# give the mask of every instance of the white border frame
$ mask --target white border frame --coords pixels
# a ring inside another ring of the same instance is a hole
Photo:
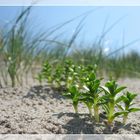
[[[33,4],[31,3],[35,3],[34,6],[140,6],[140,0],[0,0],[0,6],[29,6]]]
[[[31,6],[33,3],[33,6],[140,6],[140,0],[0,0],[0,6]],[[51,134],[39,134],[35,135],[29,134],[0,134],[0,140],[2,139],[9,140],[17,140],[21,139],[26,140],[31,140],[37,138],[44,140],[50,140],[54,139],[58,140],[61,139],[76,140],[81,140],[84,138],[89,139],[94,138],[94,140],[102,140],[103,137],[104,139],[105,140],[115,140],[130,139],[139,140],[140,138],[140,133],[139,135],[135,134],[96,134],[81,134],[83,135],[77,134],[73,134],[75,135],[69,134],[57,134],[59,135]]]

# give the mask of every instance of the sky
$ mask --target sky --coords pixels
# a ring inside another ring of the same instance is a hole
[[[106,35],[104,39],[104,45],[105,51],[111,50],[112,49],[116,49],[122,46],[122,44],[127,44],[135,40],[140,39],[140,8],[139,6],[135,7],[131,6],[130,7],[126,6],[127,7],[121,6],[116,7],[110,6],[102,6],[98,7],[92,6],[41,6],[43,7],[35,6],[37,7],[33,7],[30,17],[30,25],[34,26],[36,31],[38,30],[42,30],[44,31],[57,24],[62,23],[91,10],[96,9],[88,15],[88,16],[83,22],[84,25],[77,39],[77,42],[83,41],[83,40],[87,43],[93,43],[96,39],[100,37],[104,29],[105,31],[109,28],[117,21],[121,18],[121,19]],[[0,9],[0,25],[2,25],[11,21],[20,11],[23,7],[6,6],[8,7],[1,6]],[[62,38],[68,38],[72,35],[80,21],[81,21],[82,17],[80,17],[60,30],[57,34],[63,32]],[[140,51],[140,41],[139,41],[130,46],[126,49],[127,51],[131,50]]]

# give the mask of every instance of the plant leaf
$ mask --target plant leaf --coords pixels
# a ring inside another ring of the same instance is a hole
[[[127,87],[118,87],[120,88],[116,89],[115,93],[117,94],[118,93],[125,89]]]
[[[123,112],[118,112],[114,113],[112,117],[113,119],[116,118],[116,117],[129,112],[125,111],[121,111]]]
[[[116,104],[124,100],[124,96],[121,96],[117,98],[115,102]]]
[[[125,110],[121,105],[117,104],[116,104],[118,108],[122,110],[123,112]]]
[[[103,89],[105,93],[110,94],[110,93],[107,87],[103,86],[101,86],[99,87]]]
[[[127,111],[131,112],[135,112],[140,111],[140,108],[131,108]]]

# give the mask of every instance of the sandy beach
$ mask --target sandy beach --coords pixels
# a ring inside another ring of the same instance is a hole
[[[107,127],[102,119],[99,124],[96,124],[93,119],[92,120],[88,114],[88,111],[85,105],[81,104],[78,106],[79,110],[79,115],[75,114],[70,100],[65,99],[60,91],[55,90],[45,85],[39,87],[37,84],[31,87],[28,86],[11,88],[11,87],[0,88],[0,133],[3,134],[82,134],[136,134],[140,134],[140,112],[130,114],[126,125],[121,124],[121,118],[115,120],[114,125],[110,128]],[[136,106],[140,108],[140,79],[132,79],[126,78],[124,79],[118,79],[118,83],[122,85],[127,86],[129,91],[137,93],[138,95],[136,99]]]

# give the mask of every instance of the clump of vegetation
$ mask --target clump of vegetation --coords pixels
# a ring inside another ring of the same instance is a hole
[[[51,79],[51,84],[57,84],[61,89],[63,85],[64,86],[65,92],[63,95],[72,101],[73,106],[76,113],[78,113],[78,104],[80,103],[84,103],[87,107],[89,111],[90,116],[94,118],[96,122],[100,122],[100,113],[105,112],[105,117],[107,121],[107,125],[112,125],[114,121],[118,116],[122,116],[123,118],[123,123],[125,124],[129,113],[133,112],[140,111],[140,109],[138,108],[134,108],[130,107],[135,103],[132,102],[136,95],[129,92],[128,91],[125,95],[123,92],[126,87],[122,86],[118,86],[118,85],[115,80],[111,80],[107,82],[106,82],[104,86],[101,86],[101,82],[102,78],[98,78],[96,74],[97,70],[97,66],[95,65],[86,65],[88,66],[82,65],[78,65],[73,63],[72,60],[65,60],[64,64],[61,68],[59,64],[56,69],[52,70],[51,68],[52,68],[48,63],[48,62],[43,66],[43,70],[39,73],[39,77],[41,75],[46,79]],[[124,106],[123,108],[122,104],[123,102]]]
[[[23,83],[23,78],[28,77],[28,73],[33,71],[32,70],[36,68],[36,62],[39,64],[42,60],[38,60],[38,56],[45,50],[43,49],[39,49],[40,46],[42,46],[42,42],[45,38],[46,42],[43,45],[47,46],[47,42],[46,33],[40,32],[33,33],[30,31],[31,27],[31,24],[27,23],[31,10],[31,6],[23,9],[23,10],[16,18],[16,19],[11,22],[9,27],[8,24],[6,28],[1,28],[3,29],[0,35],[0,49],[1,67],[1,75],[5,82],[4,84],[8,85],[8,81],[10,81],[11,86],[13,87],[20,83],[21,86]],[[41,83],[41,74],[38,78]],[[43,59],[43,55],[42,58]]]

